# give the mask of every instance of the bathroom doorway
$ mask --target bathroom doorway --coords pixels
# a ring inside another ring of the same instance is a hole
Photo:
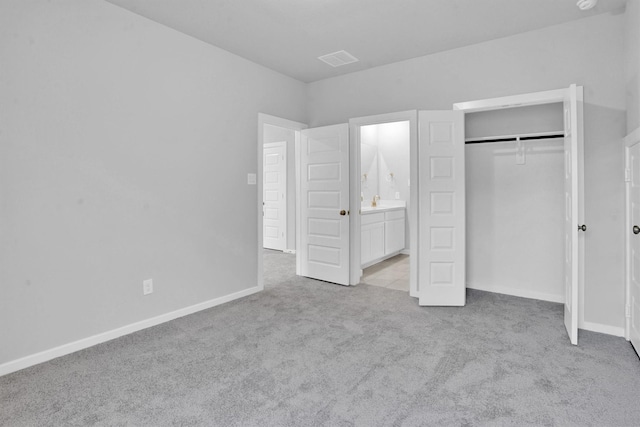
[[[351,258],[356,277],[354,282],[383,287],[406,292],[417,297],[417,267],[414,248],[417,248],[417,207],[410,202],[416,199],[416,189],[410,185],[417,180],[417,115],[415,111],[410,111],[365,117],[350,120],[351,157],[356,160],[351,162],[351,206],[358,206],[358,213],[353,219],[351,234]]]

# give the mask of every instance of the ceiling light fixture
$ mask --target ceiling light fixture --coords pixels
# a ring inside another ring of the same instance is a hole
[[[591,9],[596,6],[598,0],[579,0],[577,1],[577,5],[582,11]]]

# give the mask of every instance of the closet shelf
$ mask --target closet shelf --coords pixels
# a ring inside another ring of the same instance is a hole
[[[522,141],[538,140],[558,138],[564,138],[565,134],[564,131],[555,131],[553,132],[544,132],[528,134],[495,136],[476,138],[470,138],[465,140],[466,144],[494,143]]]

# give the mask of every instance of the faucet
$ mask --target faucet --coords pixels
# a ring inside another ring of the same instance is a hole
[[[371,207],[377,207],[377,201],[380,200],[380,196],[379,195],[375,195],[372,200],[371,205]]]

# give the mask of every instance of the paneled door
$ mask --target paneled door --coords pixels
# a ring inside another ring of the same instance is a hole
[[[629,169],[629,215],[630,229],[628,232],[630,236],[629,241],[629,290],[628,311],[627,316],[629,316],[629,339],[636,350],[640,355],[640,143],[637,143],[629,148],[628,163]]]
[[[419,305],[438,306],[464,306],[466,301],[465,240],[465,184],[464,113],[460,111],[419,111],[419,118],[419,251],[420,255],[418,279],[419,287]]]
[[[347,123],[330,126],[308,129],[301,131],[300,152],[299,242],[299,263],[301,275],[312,278],[343,285],[349,285],[349,135]]]
[[[564,279],[565,284],[564,322],[571,344],[578,345],[578,296],[583,273],[584,243],[584,234],[587,229],[584,223],[583,170],[582,100],[582,88],[572,85],[569,89],[567,98],[564,102],[564,119],[565,125],[564,158],[565,182],[564,186],[565,204],[565,225],[564,229],[565,255]]]
[[[286,188],[287,184],[286,169],[286,142],[276,142],[264,144],[263,157],[263,247],[269,249],[281,250],[282,252],[286,247],[286,231],[287,227],[286,208]]]

